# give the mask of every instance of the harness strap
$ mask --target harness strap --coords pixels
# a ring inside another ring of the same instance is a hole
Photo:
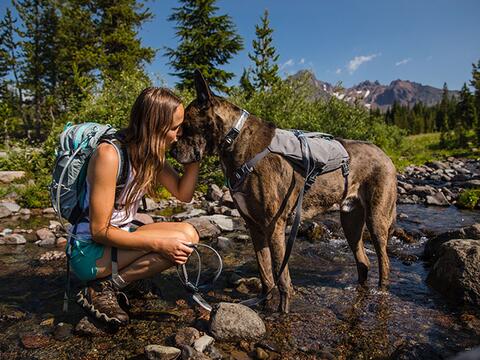
[[[245,179],[253,170],[256,164],[268,154],[270,153],[270,149],[267,147],[261,152],[257,154],[251,159],[249,160],[239,168],[235,170],[234,174],[233,183],[229,180],[229,186],[232,191],[237,191]]]

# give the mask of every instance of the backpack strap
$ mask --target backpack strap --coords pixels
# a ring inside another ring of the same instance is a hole
[[[118,201],[119,201],[121,191],[124,189],[127,181],[129,170],[128,152],[126,147],[117,137],[114,136],[110,137],[105,137],[100,141],[108,143],[114,147],[117,153],[119,161],[119,165],[117,171],[115,197],[115,202],[114,206],[116,210],[119,210],[121,206]]]

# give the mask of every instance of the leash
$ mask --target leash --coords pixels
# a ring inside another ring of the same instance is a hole
[[[200,292],[201,291],[205,291],[212,286],[215,281],[217,280],[221,273],[223,268],[223,263],[220,254],[212,247],[208,245],[199,243],[197,244],[192,244],[186,245],[192,248],[196,255],[198,260],[197,274],[196,278],[194,282],[190,281],[188,273],[186,268],[186,264],[178,265],[176,269],[180,281],[183,285],[191,297],[193,301],[194,301],[203,308],[210,312],[212,310],[212,306],[204,299]],[[202,268],[201,263],[201,259],[200,254],[198,250],[199,247],[203,247],[208,249],[214,253],[218,259],[218,263],[219,265],[212,280],[208,284],[204,284],[200,285],[200,280]]]

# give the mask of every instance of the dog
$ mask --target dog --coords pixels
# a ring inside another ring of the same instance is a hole
[[[344,180],[340,169],[317,177],[304,199],[302,218],[308,218],[321,213],[335,204],[340,204],[341,224],[357,265],[358,281],[362,286],[366,283],[370,263],[366,254],[362,237],[366,224],[378,258],[380,288],[385,289],[389,281],[389,259],[387,255],[387,241],[391,233],[396,217],[397,180],[395,167],[389,157],[378,147],[368,142],[338,139],[348,152],[350,159],[350,171],[345,195]],[[267,295],[277,284],[280,296],[278,311],[288,313],[293,292],[288,266],[284,270],[275,285],[275,274],[279,272],[285,251],[285,228],[305,180],[282,155],[270,153],[256,165],[253,171],[245,179],[236,193],[232,197],[250,232],[256,255],[262,286],[262,294]],[[226,178],[231,180],[235,170],[269,145],[274,135],[275,125],[250,114],[234,143],[225,145],[224,138],[242,114],[243,110],[223,98],[213,95],[207,83],[199,71],[195,71],[196,98],[186,108],[182,135],[171,152],[179,163],[188,163],[199,160],[207,155],[218,155]],[[271,297],[265,302],[271,302]]]

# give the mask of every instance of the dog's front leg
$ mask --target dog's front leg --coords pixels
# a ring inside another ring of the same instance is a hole
[[[283,261],[285,252],[285,235],[286,219],[280,219],[275,223],[269,242],[275,274],[279,273],[281,265]],[[289,313],[290,303],[290,297],[293,292],[289,270],[287,265],[283,271],[278,282],[278,286],[280,295],[280,302],[277,310],[284,313]]]
[[[268,293],[275,287],[272,269],[271,254],[266,236],[255,223],[247,224],[249,228],[256,255],[259,272],[262,285],[262,296],[265,296],[269,294],[265,300],[263,302],[264,307],[269,310],[273,310],[272,303],[272,294]]]

